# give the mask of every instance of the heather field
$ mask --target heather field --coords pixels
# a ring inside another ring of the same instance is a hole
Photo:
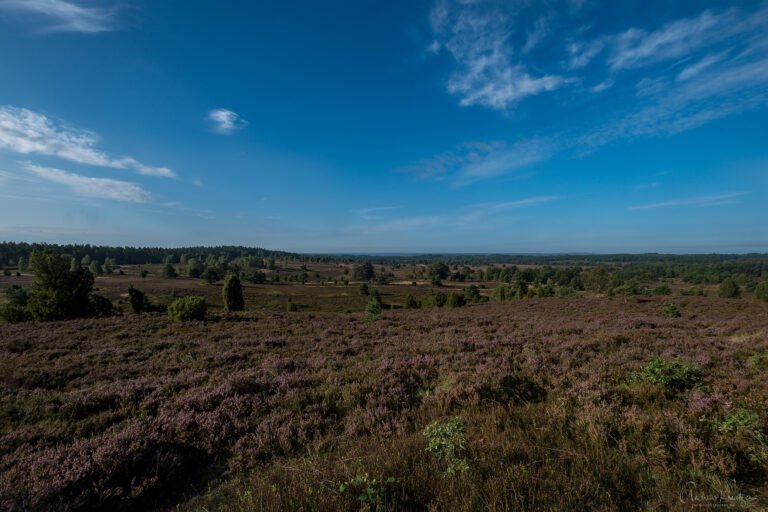
[[[701,508],[760,511],[768,506],[766,475],[768,468],[768,305],[748,298],[676,297],[681,316],[665,314],[666,297],[543,298],[474,304],[463,308],[386,309],[379,320],[366,323],[361,312],[209,312],[206,321],[173,322],[163,313],[124,314],[105,318],[0,325],[0,510],[43,510],[689,510]]]

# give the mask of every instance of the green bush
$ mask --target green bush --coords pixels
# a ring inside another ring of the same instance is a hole
[[[465,305],[465,298],[463,294],[452,292],[448,294],[447,303],[448,307],[453,308],[457,308],[461,307]]]
[[[437,307],[442,308],[447,303],[448,297],[447,295],[441,292],[438,292],[434,297],[434,303]]]
[[[630,377],[630,382],[641,381],[649,382],[661,387],[670,392],[682,391],[692,387],[700,381],[701,377],[701,369],[696,365],[692,363],[688,363],[678,360],[669,360],[657,357],[653,357],[641,371],[633,373]]]
[[[662,315],[672,318],[678,318],[682,316],[682,313],[678,304],[674,302],[668,302],[664,304],[661,310]]]
[[[168,307],[168,314],[170,319],[177,321],[204,320],[207,309],[207,305],[203,297],[195,296],[189,296],[174,300]]]
[[[663,284],[653,289],[653,294],[656,295],[669,295],[673,294],[671,289],[667,284]]]
[[[18,285],[13,285],[5,290],[6,299],[6,303],[10,305],[22,307],[26,307],[28,303],[28,294],[27,290]]]
[[[366,306],[365,313],[365,317],[364,317],[366,321],[374,321],[380,318],[382,309],[382,305],[381,301],[378,296],[372,296],[368,302]]]
[[[739,298],[741,290],[737,283],[732,279],[729,278],[722,281],[718,290],[719,297],[724,298]]]
[[[768,302],[768,280],[760,282],[755,288],[754,293],[755,298],[759,300]]]
[[[137,314],[141,313],[148,310],[150,306],[149,301],[146,296],[143,292],[135,288],[131,285],[128,289],[129,300],[131,307],[132,311]]]
[[[738,409],[725,417],[720,421],[715,423],[715,429],[726,437],[726,443],[728,450],[736,456],[737,464],[744,472],[758,469],[768,461],[768,440],[762,428],[758,414],[752,410]]]
[[[94,317],[101,318],[113,315],[113,305],[111,301],[105,297],[98,295],[92,295],[89,300],[89,316]]]
[[[161,272],[161,276],[165,278],[176,278],[178,275],[176,270],[172,265],[170,262],[166,262]]]
[[[225,278],[222,290],[222,294],[224,309],[229,312],[238,311],[244,311],[245,307],[241,282],[237,275],[231,274]]]
[[[368,296],[370,293],[369,288],[367,283],[361,283],[359,287],[359,291],[360,295],[364,296]]]
[[[456,417],[446,422],[435,422],[426,427],[423,432],[424,437],[428,440],[428,445],[425,450],[445,465],[445,474],[450,477],[469,471],[469,465],[466,459],[467,446],[466,435],[466,425],[461,418]]]
[[[417,309],[421,307],[420,303],[416,300],[414,296],[409,294],[406,298],[405,301],[404,305],[405,309]]]
[[[30,321],[34,318],[26,307],[12,304],[4,304],[0,306],[0,318],[6,322],[11,323],[18,323]]]
[[[298,307],[290,298],[286,304],[286,311],[289,312],[294,312],[298,311]]]
[[[94,277],[87,269],[79,268],[71,271],[69,259],[60,256],[52,251],[40,252],[34,251],[30,259],[30,267],[35,276],[29,295],[28,308],[33,317],[40,320],[58,320],[87,317],[90,312],[89,299],[94,283]]]

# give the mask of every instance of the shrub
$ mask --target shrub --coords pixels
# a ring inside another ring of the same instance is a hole
[[[405,309],[417,309],[421,307],[420,303],[416,300],[414,296],[410,294],[406,296],[404,305]]]
[[[113,315],[113,306],[110,300],[100,295],[92,295],[89,300],[89,316],[94,317],[101,318]]]
[[[166,262],[161,272],[161,276],[165,278],[176,278],[178,275],[175,268],[173,266],[170,262]]]
[[[204,320],[207,309],[207,305],[203,297],[195,296],[189,296],[174,300],[168,307],[168,314],[170,319],[177,321]]]
[[[447,295],[441,292],[438,292],[434,297],[434,302],[436,306],[442,308],[446,303],[448,299]]]
[[[672,318],[678,318],[682,316],[680,309],[678,304],[674,302],[668,302],[664,304],[661,310],[662,315]]]
[[[359,291],[360,295],[364,296],[368,296],[370,293],[369,288],[367,283],[361,283],[359,287]]]
[[[28,303],[28,294],[27,290],[17,285],[13,285],[5,290],[6,300],[7,304],[15,306],[26,307]]]
[[[298,307],[290,298],[286,304],[286,311],[289,312],[294,312],[298,311]]]
[[[29,311],[26,307],[12,304],[3,304],[0,308],[0,318],[6,322],[11,323],[18,323],[31,321],[33,318]]]
[[[718,290],[719,297],[724,298],[736,298],[740,296],[740,288],[737,283],[733,280],[729,278],[722,281]]]
[[[457,308],[461,307],[465,305],[465,298],[463,294],[461,294],[452,292],[448,294],[447,303],[448,307],[453,308]]]
[[[202,273],[200,277],[208,283],[212,284],[216,282],[222,278],[222,273],[217,267],[209,266]]]
[[[673,294],[671,289],[667,284],[663,284],[653,289],[653,294],[656,295],[669,295]]]
[[[374,321],[380,318],[381,314],[382,306],[381,300],[376,296],[372,296],[368,302],[366,306],[365,313],[365,317],[364,317],[366,321]]]
[[[750,471],[759,468],[768,461],[768,441],[759,420],[759,415],[754,411],[739,409],[724,417],[721,421],[715,423],[715,429],[726,437],[728,449],[736,455],[737,463],[743,471]]]
[[[12,274],[11,270],[7,269],[3,269],[3,275],[7,277],[11,276]]]
[[[467,444],[466,437],[466,425],[461,418],[457,417],[445,422],[435,422],[426,427],[423,432],[424,437],[428,440],[428,445],[425,450],[445,465],[445,474],[450,477],[468,471],[469,465],[466,459]]]
[[[140,276],[141,278],[145,278],[147,277],[149,273],[146,269],[142,269],[140,272]]]
[[[493,289],[491,297],[493,301],[503,301],[507,300],[508,296],[508,287],[504,285],[501,285]]]
[[[94,277],[87,269],[79,268],[71,271],[69,260],[50,251],[44,252],[34,251],[30,259],[30,268],[36,276],[29,295],[28,306],[30,312],[36,319],[45,320],[56,320],[87,317],[89,313],[89,297],[92,291],[94,283]]]
[[[768,302],[768,280],[758,283],[754,291],[755,298],[759,300]]]
[[[367,473],[363,475],[358,474],[352,479],[339,485],[339,492],[342,493],[350,492],[354,494],[357,502],[363,507],[363,510],[379,510],[383,504],[387,493],[385,486],[396,483],[395,477],[390,477],[380,483],[378,479],[371,479]]]
[[[236,311],[243,311],[245,308],[242,286],[239,278],[235,274],[230,274],[225,279],[222,290],[222,294],[224,309],[229,312]]]
[[[668,360],[656,357],[651,359],[645,367],[640,371],[635,373],[630,376],[630,381],[645,381],[659,386],[670,392],[681,391],[692,387],[700,381],[701,377],[701,370],[697,365],[677,360]]]
[[[149,309],[150,305],[148,300],[145,294],[141,291],[135,288],[131,285],[128,289],[129,299],[130,304],[133,312],[137,314],[141,313]]]

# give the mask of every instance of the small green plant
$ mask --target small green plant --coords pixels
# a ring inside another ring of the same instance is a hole
[[[200,320],[204,320],[207,309],[207,305],[203,297],[195,296],[189,296],[174,300],[168,307],[168,314],[170,319],[177,321]]]
[[[146,278],[149,274],[149,273],[146,269],[142,269],[140,272],[140,277],[142,278]]]
[[[630,383],[640,381],[649,382],[665,389],[670,392],[682,391],[691,388],[701,380],[701,370],[697,365],[678,360],[669,360],[657,357],[654,357],[638,372],[631,374],[629,379]]]
[[[366,473],[357,475],[352,479],[339,485],[339,493],[346,493],[348,492],[356,494],[356,500],[367,507],[372,510],[378,510],[384,503],[387,491],[386,487],[397,482],[396,478],[390,477],[381,482],[378,479],[372,478]]]
[[[405,309],[417,309],[421,307],[420,303],[417,300],[414,296],[409,294],[406,298],[405,301],[404,305]]]
[[[286,311],[289,312],[294,312],[298,311],[298,306],[289,298],[286,304]]]
[[[758,467],[768,462],[768,442],[761,426],[758,412],[744,409],[739,409],[727,415],[720,421],[715,423],[715,427],[718,432],[725,435],[732,450],[739,456],[751,467]]]
[[[664,304],[661,310],[662,315],[667,317],[674,318],[678,318],[682,316],[682,313],[678,304],[674,302],[668,302]]]
[[[439,292],[434,296],[434,303],[437,307],[442,308],[447,303],[448,297],[445,293]]]
[[[382,308],[382,304],[380,299],[377,294],[371,297],[366,306],[365,313],[365,320],[371,322],[379,319],[381,315]]]
[[[425,450],[445,465],[445,474],[450,477],[469,471],[469,466],[466,456],[467,449],[466,430],[466,425],[461,418],[456,417],[446,422],[435,422],[429,425],[424,429],[423,434],[429,442]]]

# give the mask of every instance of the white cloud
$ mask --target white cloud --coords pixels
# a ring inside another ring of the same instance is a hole
[[[559,196],[547,195],[549,196],[538,196],[521,199],[510,201],[487,203],[479,203],[471,206],[475,209],[489,211],[498,210],[515,209],[534,206],[551,202],[560,199]]]
[[[632,211],[682,206],[705,207],[710,207],[737,204],[741,202],[738,198],[750,194],[747,192],[734,192],[724,194],[711,196],[697,197],[678,199],[656,203],[643,205],[633,206],[628,209]]]
[[[552,75],[532,76],[522,63],[513,62],[513,49],[509,41],[511,33],[508,27],[510,13],[498,10],[489,10],[472,2],[459,2],[443,0],[436,3],[430,14],[430,19],[436,39],[443,48],[447,49],[458,64],[447,83],[447,89],[450,93],[460,97],[459,104],[463,106],[480,105],[499,110],[508,110],[518,101],[526,97],[557,89],[565,82],[561,77]]]
[[[570,56],[569,63],[569,67],[572,69],[577,69],[585,67],[604,49],[604,41],[599,39],[588,43],[571,42],[566,48],[566,49]]]
[[[66,32],[97,33],[115,30],[114,15],[114,10],[97,7],[85,7],[71,1],[59,0],[0,0],[0,10],[11,12],[15,12],[35,15],[46,19],[47,23],[45,30],[53,32]]]
[[[166,167],[155,167],[147,166],[130,157],[114,158],[95,148],[98,137],[92,132],[69,128],[52,120],[45,115],[22,108],[7,106],[0,106],[0,147],[22,154],[36,154],[57,157],[74,163],[120,169],[132,169],[141,174],[151,176],[175,177],[175,173]]]
[[[677,81],[680,82],[685,81],[699,75],[702,71],[723,60],[727,57],[728,53],[727,51],[709,55],[686,67],[677,75]]]
[[[537,20],[532,31],[528,32],[525,44],[522,49],[523,54],[531,51],[543,41],[550,33],[550,24],[547,18],[543,17]]]
[[[212,130],[216,133],[224,135],[231,135],[236,131],[245,128],[249,123],[238,114],[230,110],[220,108],[211,110],[208,113],[207,118],[211,124]]]
[[[632,28],[614,38],[614,51],[609,60],[610,67],[615,70],[637,67],[684,56],[699,48],[709,44],[723,36],[722,32],[718,33],[719,28],[735,25],[737,21],[738,10],[733,8],[721,13],[714,13],[708,10],[704,11],[698,17],[681,19],[664,25],[658,29],[649,33],[643,30]]]
[[[540,162],[549,159],[557,150],[556,144],[552,140],[538,139],[528,139],[517,142],[509,148],[493,151],[483,158],[466,164],[457,172],[461,180],[473,180],[484,179],[508,173]]]
[[[88,177],[72,173],[59,169],[30,164],[26,164],[25,169],[34,175],[44,180],[65,185],[71,189],[75,194],[85,197],[108,199],[124,202],[142,203],[149,200],[151,194],[136,184],[124,181],[109,179]]]

